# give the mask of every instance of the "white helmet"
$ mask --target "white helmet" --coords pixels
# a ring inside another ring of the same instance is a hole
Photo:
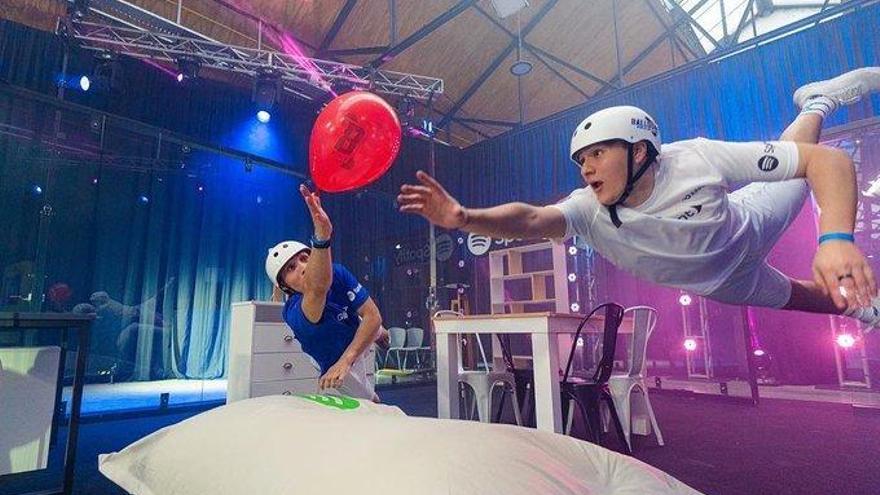
[[[575,130],[571,139],[570,152],[571,159],[577,163],[576,154],[583,149],[596,143],[617,139],[634,144],[644,140],[651,143],[659,155],[661,148],[661,141],[659,128],[652,117],[645,111],[633,106],[615,106],[595,112],[580,123]]]
[[[281,270],[288,261],[301,252],[311,249],[307,246],[299,242],[290,240],[281,242],[269,250],[267,256],[265,264],[266,273],[276,287],[278,285],[278,276]]]

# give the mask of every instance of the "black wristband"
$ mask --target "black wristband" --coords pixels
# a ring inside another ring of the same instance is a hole
[[[330,247],[331,242],[331,238],[324,240],[320,240],[313,235],[310,239],[310,244],[313,249],[326,249]]]

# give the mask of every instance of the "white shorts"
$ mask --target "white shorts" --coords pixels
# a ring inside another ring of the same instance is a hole
[[[795,179],[790,181],[752,183],[732,193],[728,197],[733,206],[747,212],[750,226],[754,229],[754,247],[728,279],[718,288],[706,297],[723,303],[776,308],[781,308],[788,302],[791,294],[791,283],[789,278],[768,264],[766,258],[770,251],[801,210],[806,199],[809,195],[809,187],[805,179]]]
[[[379,398],[375,391],[374,383],[368,373],[372,364],[366,361],[374,355],[368,351],[353,363],[348,375],[343,381],[342,386],[336,389],[329,389],[322,391],[316,389],[316,393],[334,393],[354,398],[369,400],[374,402],[378,402]],[[320,372],[320,367],[316,361],[310,357],[313,366]]]

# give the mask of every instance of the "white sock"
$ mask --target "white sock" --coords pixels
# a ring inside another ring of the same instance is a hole
[[[809,99],[804,105],[800,113],[801,114],[815,114],[819,115],[824,119],[833,113],[838,107],[838,103],[834,100],[826,96],[816,96]]]

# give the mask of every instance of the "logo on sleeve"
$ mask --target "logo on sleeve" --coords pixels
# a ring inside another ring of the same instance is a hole
[[[687,220],[697,215],[702,211],[703,205],[693,205],[688,210],[676,217],[676,219],[681,220]]]
[[[765,155],[759,159],[757,164],[759,169],[765,172],[769,172],[775,170],[778,166],[779,162],[777,158],[773,156],[769,155]]]

